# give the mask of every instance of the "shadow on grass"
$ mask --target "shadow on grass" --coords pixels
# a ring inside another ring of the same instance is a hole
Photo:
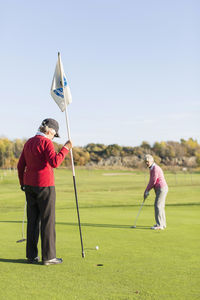
[[[106,228],[110,228],[127,229],[150,229],[150,227],[146,226],[138,226],[135,228],[130,228],[134,225],[112,224],[102,224],[86,223],[81,223],[81,226],[86,227],[91,227]],[[56,222],[57,225],[75,226],[79,226],[78,225],[77,223],[63,222]]]
[[[140,225],[135,228],[132,228],[130,227],[134,225],[113,224],[105,224],[87,223],[81,223],[81,226],[84,227],[89,227],[106,228],[110,228],[127,229],[150,229],[150,226],[142,226]],[[73,226],[78,226],[78,223],[72,222],[56,222],[56,225]],[[0,223],[23,223],[20,221],[16,221],[13,220],[9,221],[0,221]]]
[[[5,220],[4,221],[0,221],[0,223],[22,223],[22,221],[10,220],[9,221]],[[26,222],[26,221],[25,220],[25,222]]]
[[[113,208],[139,208],[142,203],[142,202],[139,204],[130,204],[132,205],[127,204],[123,204],[105,205],[82,205],[78,208],[83,209],[96,209]],[[189,206],[200,206],[200,202],[193,202],[189,203],[172,203],[166,204],[166,207],[179,207],[184,206],[182,207]],[[75,208],[71,207],[60,207],[56,209],[59,210],[64,210],[62,209],[70,210]],[[154,207],[154,204],[145,204],[145,207],[151,208]]]
[[[0,262],[11,263],[25,264],[29,265],[31,264],[29,263],[28,263],[26,259],[10,259],[0,258]],[[42,262],[38,262],[40,263],[34,263],[30,265],[41,265],[42,265]]]

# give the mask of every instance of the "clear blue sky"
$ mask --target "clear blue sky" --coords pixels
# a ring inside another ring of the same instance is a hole
[[[0,23],[1,36],[0,59],[1,104],[0,117],[0,136],[5,136],[10,139],[27,138],[34,135],[42,120],[47,117],[55,118],[60,124],[61,139],[56,140],[62,144],[67,138],[65,114],[61,112],[50,95],[50,89],[57,58],[57,51],[61,52],[62,60],[71,90],[73,101],[68,108],[72,140],[75,146],[83,146],[90,142],[136,146],[147,140],[151,145],[156,141],[178,140],[191,137],[200,141],[200,1],[196,0],[97,0],[27,1],[7,0],[0,3],[1,14]]]

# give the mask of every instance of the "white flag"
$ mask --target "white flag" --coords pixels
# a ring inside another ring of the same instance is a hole
[[[72,102],[72,98],[71,93],[67,80],[66,76],[64,72],[63,67],[60,56],[60,54],[58,54],[58,60],[56,66],[54,75],[51,88],[51,95],[63,113],[64,109],[65,111],[66,106]]]

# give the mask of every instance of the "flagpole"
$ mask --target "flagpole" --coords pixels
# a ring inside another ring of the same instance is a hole
[[[70,149],[71,164],[73,177],[74,190],[75,194],[76,205],[78,221],[80,237],[82,254],[82,258],[86,257],[85,256],[84,250],[83,243],[82,235],[80,218],[79,209],[77,192],[75,175],[75,171],[73,155],[72,149]],[[60,54],[58,51],[58,58],[61,75],[61,83],[63,90],[63,94],[65,102],[65,113],[66,123],[68,135],[68,138],[71,142],[71,137],[69,123],[67,108],[67,107],[64,90],[63,73],[62,74],[61,61]]]

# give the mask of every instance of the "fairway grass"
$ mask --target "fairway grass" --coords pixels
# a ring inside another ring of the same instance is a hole
[[[21,236],[21,229],[24,205],[24,194],[19,190],[16,173],[8,173],[0,182],[0,245],[0,272],[1,280],[0,299],[83,299],[88,300],[99,299],[124,299],[200,299],[200,262],[199,257],[200,241],[199,237],[200,229],[200,174],[194,174],[192,180],[186,178],[181,174],[175,179],[180,181],[175,183],[174,174],[166,174],[169,187],[166,210],[168,228],[163,231],[154,231],[149,228],[154,224],[153,207],[154,196],[153,191],[141,211],[136,229],[129,228],[133,224],[141,204],[143,191],[148,178],[147,174],[140,172],[131,172],[125,176],[116,171],[119,175],[103,175],[114,172],[99,170],[77,170],[77,183],[83,239],[85,251],[85,259],[82,258],[71,174],[70,170],[56,170],[57,203],[56,210],[57,256],[63,258],[63,264],[54,266],[32,265],[27,264],[25,260],[25,243],[15,243]],[[98,244],[99,250],[94,249]]]

